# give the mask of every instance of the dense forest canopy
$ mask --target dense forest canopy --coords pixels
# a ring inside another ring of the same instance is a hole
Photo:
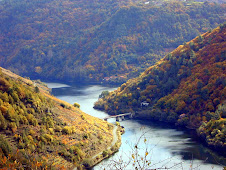
[[[226,145],[225,137],[226,131],[226,45],[226,24],[222,24],[221,26],[215,29],[197,37],[189,42],[181,45],[156,64],[143,72],[139,77],[129,80],[116,90],[112,92],[105,92],[101,95],[99,100],[95,104],[95,108],[104,110],[110,114],[116,114],[130,112],[135,112],[135,115],[140,118],[150,119],[173,123],[177,125],[198,129],[198,134],[204,138],[209,145],[218,148],[222,148],[225,155]]]
[[[90,1],[86,0],[67,0],[63,1],[57,0],[15,0],[7,1],[5,0],[0,2],[0,21],[1,25],[0,32],[0,65],[22,75],[37,77],[45,79],[55,79],[67,81],[87,81],[98,82],[102,81],[109,82],[122,82],[129,78],[137,76],[143,71],[164,56],[165,54],[184,42],[190,40],[196,36],[213,28],[224,21],[225,4],[189,2],[169,1],[151,1],[147,4],[143,1],[139,1],[123,0],[125,1],[101,0]]]

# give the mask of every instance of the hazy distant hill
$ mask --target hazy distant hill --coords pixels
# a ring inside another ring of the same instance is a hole
[[[65,169],[71,169],[74,167],[82,167],[83,164],[86,167],[93,165],[97,161],[102,160],[102,155],[98,156],[98,160],[91,158],[95,155],[106,150],[111,145],[113,136],[112,132],[113,128],[113,125],[102,120],[88,115],[82,112],[78,107],[79,105],[72,106],[72,105],[55,98],[46,91],[47,87],[39,82],[33,82],[18,76],[0,67],[0,168],[13,169]],[[114,146],[106,153],[110,154],[116,150],[120,146]]]
[[[225,1],[223,0],[207,0],[208,2],[221,3],[225,3]],[[197,2],[206,2],[206,0],[197,0]]]
[[[98,1],[78,0],[67,0],[63,1],[57,0],[15,0],[7,1],[5,0],[0,2],[0,65],[22,75],[40,77],[38,78],[57,79],[67,81],[92,81],[121,82],[129,78],[137,76],[148,67],[152,65],[168,52],[184,42],[190,40],[201,33],[205,32],[221,23],[225,20],[224,12],[226,8],[224,4],[188,2],[149,2],[149,5],[142,2],[126,0],[122,1],[96,0]]]
[[[136,116],[140,118],[151,119],[172,123],[190,128],[197,128],[199,135],[203,137],[209,145],[219,148],[224,148],[223,153],[225,153],[226,145],[225,137],[226,133],[226,47],[226,24],[222,24],[221,26],[200,36],[185,44],[180,46],[155,65],[149,68],[138,77],[134,79],[129,80],[116,90],[110,93],[104,92],[101,97],[95,105],[96,108],[105,110],[107,113],[116,114],[128,112],[136,112]]]

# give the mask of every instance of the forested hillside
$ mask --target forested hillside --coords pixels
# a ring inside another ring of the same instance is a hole
[[[82,0],[67,0],[63,1],[57,0],[29,0],[12,0],[10,1],[4,0],[0,2],[0,65],[22,75],[45,79],[55,79],[67,81],[112,82],[123,82],[129,78],[137,76],[143,71],[164,56],[165,54],[184,42],[188,41],[200,34],[214,28],[225,20],[224,12],[225,10],[225,4],[189,2],[167,1],[149,2],[148,4],[142,1],[134,1],[128,0],[118,1],[100,0],[94,1]]]
[[[113,128],[113,125],[97,118],[95,118],[84,113],[78,108],[79,104],[72,105],[55,98],[48,93],[40,82],[33,83],[32,81],[22,78],[2,68],[0,70],[0,168],[13,169],[71,169],[75,167],[88,167],[103,159],[103,156],[101,155],[94,159],[92,157],[99,153],[105,151],[108,155],[117,150],[118,145],[112,146],[110,151],[106,150],[111,144],[113,136],[112,132]]]
[[[215,29],[197,37],[191,41],[180,46],[172,52],[167,55],[155,65],[149,68],[138,77],[130,80],[125,83],[119,88],[112,92],[103,92],[94,108],[102,109],[111,114],[116,114],[128,112],[135,112],[136,117],[157,120],[172,123],[190,128],[194,128],[198,129],[198,134],[211,146],[218,148],[222,148],[225,155],[226,143],[225,139],[226,131],[226,41],[226,24],[222,24],[221,26]]]

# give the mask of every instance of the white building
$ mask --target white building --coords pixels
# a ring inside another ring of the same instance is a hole
[[[146,106],[146,107],[150,104],[148,102],[144,101],[141,103],[141,107]]]

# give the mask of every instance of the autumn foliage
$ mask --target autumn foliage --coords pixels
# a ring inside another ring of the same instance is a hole
[[[75,167],[84,167],[83,162],[84,160],[93,156],[109,147],[112,141],[112,129],[113,125],[102,120],[88,115],[84,113],[78,108],[79,104],[73,105],[62,101],[52,96],[42,86],[44,85],[39,81],[35,81],[36,83],[18,76],[2,68],[0,70],[0,168],[11,169],[49,169],[53,168],[58,169],[69,169]],[[91,160],[90,166],[94,164],[95,160]]]
[[[114,83],[120,83],[125,82],[128,78],[132,78],[137,76],[147,68],[154,64],[167,53],[171,51],[184,42],[189,41],[198,35],[216,27],[216,26],[224,21],[225,4],[206,3],[200,3],[188,1],[184,2],[174,1],[156,1],[145,5],[142,1],[128,0],[96,0],[91,2],[88,0],[64,0],[63,2],[59,0],[14,0],[10,1],[6,0],[0,1],[0,19],[1,25],[0,30],[1,34],[0,39],[0,65],[21,75],[45,79],[54,79],[77,82],[80,81]]]
[[[226,107],[225,103],[226,99],[226,45],[225,41],[226,37],[226,25],[222,24],[221,26],[215,29],[197,37],[189,42],[180,46],[169,54],[155,65],[149,68],[137,78],[128,81],[116,90],[112,92],[108,95],[96,102],[95,107],[101,109],[102,109],[111,114],[116,114],[125,112],[134,111],[137,117],[142,118],[158,120],[172,123],[190,128],[197,128],[200,135],[205,139],[208,144],[217,148],[225,148],[225,121]],[[150,104],[146,107],[142,107],[141,103],[145,101]]]

